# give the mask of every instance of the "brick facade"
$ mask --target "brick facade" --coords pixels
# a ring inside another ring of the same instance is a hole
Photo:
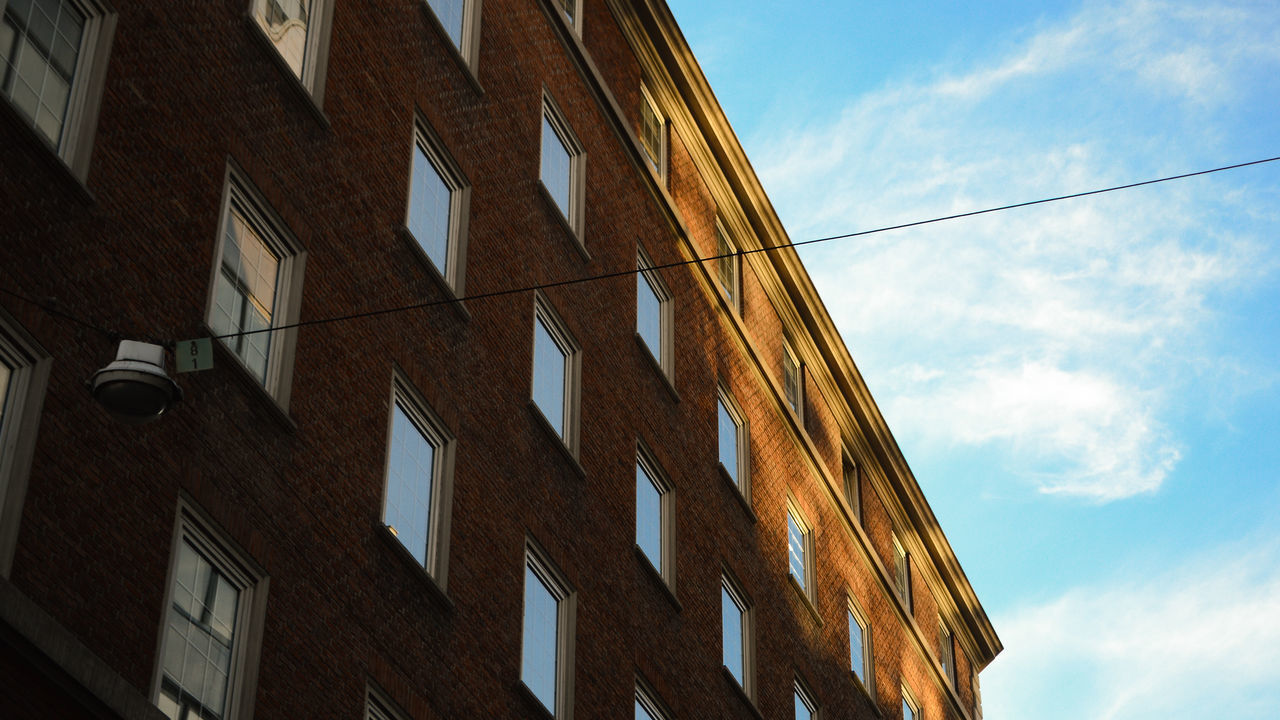
[[[790,250],[743,256],[739,312],[722,301],[712,261],[658,270],[674,305],[674,374],[666,379],[636,335],[635,276],[546,288],[543,295],[581,349],[580,445],[572,458],[530,402],[534,293],[487,294],[634,268],[639,244],[657,265],[715,256],[717,216],[745,250],[787,242],[755,201],[759,183],[724,158],[725,137],[693,108],[701,79],[664,58],[683,49],[656,31],[674,25],[662,0],[585,0],[576,31],[549,0],[482,0],[477,62],[468,67],[424,3],[408,0],[367,8],[342,0],[334,4],[322,106],[283,68],[240,0],[182,5],[139,0],[113,3],[116,23],[87,177],[77,178],[9,105],[0,101],[0,307],[52,357],[7,587],[57,624],[38,633],[7,615],[0,645],[6,717],[75,716],[44,701],[85,708],[85,717],[135,717],[137,702],[105,702],[92,687],[74,694],[47,645],[71,637],[146,703],[153,701],[179,502],[195,506],[268,580],[252,708],[257,718],[362,717],[367,686],[375,685],[411,718],[548,717],[521,683],[523,557],[529,539],[545,550],[576,595],[572,711],[579,718],[630,717],[637,675],[677,718],[790,717],[796,677],[812,691],[824,718],[899,718],[901,683],[913,689],[928,718],[973,718],[970,662],[985,666],[1000,647],[951,554],[898,453],[854,370],[823,312],[792,288],[811,287]],[[175,376],[185,400],[155,423],[127,428],[109,418],[85,391],[83,382],[115,355],[115,338],[85,326],[158,343],[210,335],[205,317],[228,167],[236,168],[307,253],[299,318],[306,322],[452,297],[404,230],[415,117],[429,126],[471,187],[463,301],[298,328],[288,408],[282,407],[223,349],[213,370]],[[382,527],[391,385],[397,368],[456,439],[446,584],[429,577]],[[586,154],[584,256],[538,181],[543,93],[557,104]],[[649,449],[674,490],[675,594],[636,551],[634,476],[637,442]],[[727,570],[750,599],[754,621],[754,707],[721,668],[719,584]],[[746,502],[717,469],[716,384],[728,388],[749,422],[751,493]],[[665,184],[647,169],[637,141],[641,78],[654,86],[668,122],[669,174]],[[814,528],[814,610],[788,579],[786,505],[789,493]],[[876,674],[872,699],[850,678],[846,607],[851,594],[871,620]],[[794,336],[807,371],[805,422],[794,423],[781,398],[781,342]],[[891,527],[908,538],[913,552],[914,620],[891,593]],[[938,612],[948,615],[957,640],[958,688],[944,688],[935,657]],[[861,525],[840,498],[841,457],[849,450],[863,468]]]

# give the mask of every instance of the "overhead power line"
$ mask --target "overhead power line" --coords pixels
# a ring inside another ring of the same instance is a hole
[[[492,291],[461,297],[452,297],[335,316],[305,320],[273,327],[214,336],[217,340],[296,328],[355,320],[470,301],[480,300],[635,275],[640,272],[660,270],[713,261],[725,258],[799,247],[859,237],[1038,205],[1103,194],[1279,161],[1280,156],[1262,159],[1136,182],[954,214],[842,234],[745,250],[724,254],[652,265],[642,269],[637,267],[581,277]],[[101,327],[11,290],[0,287],[0,291],[36,306],[51,314],[116,338],[121,334]]]

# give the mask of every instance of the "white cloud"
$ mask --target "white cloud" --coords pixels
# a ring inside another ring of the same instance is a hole
[[[992,449],[1012,473],[1043,492],[1108,501],[1157,490],[1180,459],[1180,445],[1164,414],[1170,395],[1186,391],[1196,368],[1217,364],[1208,336],[1216,316],[1215,299],[1276,269],[1267,238],[1250,230],[1259,192],[1217,176],[860,237],[802,251],[833,316],[898,435],[934,447],[962,444]],[[1191,169],[1219,159],[1230,105],[1256,91],[1249,74],[1280,73],[1280,53],[1272,40],[1280,15],[1254,3],[1218,3],[1208,9],[1192,2],[1123,1],[1090,4],[1059,26],[1050,26],[985,62],[884,88],[851,102],[836,120],[781,131],[774,125],[749,150],[793,238],[800,240],[1080,191]]]
[[[1135,572],[1132,580],[1074,589],[1054,599],[994,618],[1006,649],[982,675],[985,715],[992,718],[1089,718],[1093,720],[1145,720],[1158,718],[1231,717],[1240,720],[1271,718],[1280,699],[1280,553],[1274,542],[1260,546],[1243,544],[1200,557],[1171,572],[1153,576]]]

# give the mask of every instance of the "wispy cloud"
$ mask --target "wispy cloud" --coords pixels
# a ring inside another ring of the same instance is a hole
[[[1276,260],[1247,218],[1262,203],[1249,184],[1219,176],[866,237],[805,251],[810,270],[898,435],[929,443],[979,445],[998,451],[1009,470],[1043,492],[1108,501],[1157,490],[1177,464],[1183,450],[1164,413],[1170,394],[1186,390],[1195,363],[1207,364],[1217,297],[1273,272]],[[1256,3],[1201,4],[1133,0],[1089,5],[1059,26],[1046,27],[984,62],[894,84],[852,102],[834,122],[805,124],[747,144],[776,205],[796,240],[863,229],[1112,185],[1239,158],[1226,140],[1236,103],[1274,99],[1259,90],[1257,76],[1280,73],[1277,14]]]
[[[1154,576],[1135,573],[1132,580],[1073,589],[1057,598],[995,618],[1007,649],[982,676],[986,715],[995,718],[1089,718],[1099,720],[1143,720],[1159,718],[1230,717],[1242,720],[1272,718],[1280,696],[1280,548],[1272,544],[1240,544],[1198,557],[1173,571]]]

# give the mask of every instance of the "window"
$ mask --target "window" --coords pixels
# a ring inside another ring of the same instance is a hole
[[[540,178],[542,186],[556,206],[575,237],[581,234],[584,214],[582,197],[584,189],[583,174],[585,154],[570,130],[567,122],[548,97],[544,97],[541,138],[541,163]]]
[[[269,43],[274,47],[283,63],[301,83],[319,106],[323,96],[323,80],[327,57],[332,0],[252,0],[251,15]]]
[[[476,47],[479,38],[480,0],[425,0],[439,24],[468,65],[473,65],[476,55]]]
[[[659,111],[647,88],[642,84],[641,89],[640,140],[650,166],[662,181],[665,182],[667,171],[667,144],[665,120]]]
[[[8,577],[14,553],[45,391],[52,361],[49,355],[4,311],[0,309],[0,577]]]
[[[789,499],[787,505],[788,549],[790,575],[808,598],[813,598],[813,586],[812,530],[799,511],[793,500]]]
[[[552,0],[554,4],[568,23],[572,27],[580,33],[581,0]]]
[[[537,700],[557,718],[568,718],[571,705],[573,662],[572,628],[574,620],[574,598],[566,583],[539,551],[530,544],[526,548],[521,680]]]
[[[818,716],[818,707],[811,694],[797,678],[794,685],[794,716],[795,720],[817,720]]]
[[[717,241],[716,260],[717,278],[721,288],[731,307],[737,310],[739,306],[739,259],[738,250],[721,225],[717,223],[716,229]]]
[[[670,587],[674,584],[674,555],[672,551],[673,528],[672,523],[672,493],[669,486],[663,479],[655,463],[646,451],[638,454],[636,469],[636,544]]]
[[[657,700],[657,696],[642,683],[637,681],[635,693],[635,720],[668,720],[669,714],[663,709],[663,705]]]
[[[953,635],[944,621],[939,617],[939,646],[938,657],[944,676],[952,686],[956,687],[956,671],[954,657]]]
[[[749,697],[753,697],[752,668],[752,640],[750,607],[743,593],[726,577],[722,577],[722,653],[724,666],[734,678]]]
[[[797,358],[790,344],[784,341],[783,346],[783,376],[784,394],[787,405],[803,425],[803,365]]]
[[[406,381],[397,375],[393,382],[383,518],[387,528],[414,558],[443,588],[446,584],[449,528],[452,488],[452,472],[455,441]]]
[[[919,702],[907,687],[903,684],[902,689],[902,714],[903,720],[922,720]]]
[[[842,458],[842,465],[843,487],[845,498],[852,511],[854,521],[861,524],[861,513],[859,477],[858,464],[846,453]]]
[[[719,458],[720,465],[745,498],[749,496],[749,478],[747,458],[747,428],[741,412],[726,389],[721,388],[718,393],[717,402],[717,414]]]
[[[463,263],[470,189],[462,179],[461,174],[449,159],[424,123],[420,121],[415,125],[414,142],[406,226],[424,254],[445,281],[457,294],[461,294],[464,276]]]
[[[366,715],[365,720],[407,720],[406,716],[382,693],[371,687],[367,689],[366,702]]]
[[[210,327],[223,343],[259,383],[284,407],[288,405],[293,350],[297,329],[272,330],[296,322],[300,303],[304,254],[280,222],[257,197],[246,182],[229,168],[227,179],[207,316]]]
[[[850,666],[853,673],[859,680],[869,696],[874,697],[873,683],[874,679],[872,660],[870,624],[865,614],[850,596],[848,610],[848,625],[850,645]]]
[[[0,91],[14,108],[57,153],[79,179],[86,178],[94,128],[96,124],[116,15],[94,0],[0,0]]]
[[[910,614],[912,608],[910,576],[910,557],[903,547],[895,533],[892,537],[894,556],[894,573],[895,591]]]
[[[161,655],[154,698],[159,709],[171,719],[247,717],[251,713],[254,691],[250,684],[254,676],[265,608],[266,578],[239,554],[222,541],[189,509],[181,506],[175,538]]]
[[[637,295],[637,332],[667,378],[672,376],[673,356],[674,358],[671,296],[661,278],[652,268],[652,264],[642,249],[638,252]]]
[[[580,380],[580,351],[542,296],[538,294],[535,306],[532,397],[536,406],[573,455],[577,453],[577,423],[578,391]]]

